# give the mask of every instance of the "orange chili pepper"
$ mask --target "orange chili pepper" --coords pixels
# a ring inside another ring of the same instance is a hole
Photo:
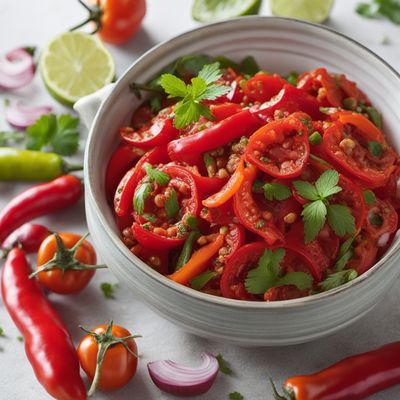
[[[374,125],[370,120],[361,114],[343,111],[340,111],[333,114],[332,118],[339,120],[343,124],[350,124],[354,126],[360,130],[365,136],[368,140],[372,140],[377,141],[381,143],[387,143],[381,130]]]
[[[180,269],[169,276],[170,279],[178,283],[185,285],[187,285],[190,281],[192,279],[204,271],[207,267],[209,261],[213,255],[217,253],[219,249],[223,246],[225,234],[219,234],[214,241],[202,247],[194,253],[188,262]]]
[[[239,189],[243,181],[244,177],[244,162],[243,158],[241,158],[238,166],[233,174],[230,178],[228,182],[222,187],[220,191],[210,196],[201,202],[205,207],[212,208],[218,207],[222,205],[228,201]]]

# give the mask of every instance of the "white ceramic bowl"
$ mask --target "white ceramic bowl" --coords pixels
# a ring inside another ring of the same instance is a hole
[[[388,252],[373,268],[353,281],[334,290],[306,298],[271,303],[238,301],[207,295],[175,283],[157,273],[132,254],[122,241],[114,220],[113,213],[105,199],[104,186],[105,167],[113,149],[118,142],[117,129],[125,124],[139,103],[128,87],[131,81],[146,82],[177,57],[187,54],[223,55],[238,60],[247,55],[253,55],[263,69],[285,74],[293,70],[302,71],[324,66],[333,71],[343,72],[351,79],[355,80],[371,99],[376,107],[383,112],[386,132],[395,148],[400,152],[400,136],[396,134],[400,125],[400,76],[386,63],[361,45],[342,35],[323,27],[288,19],[261,17],[249,17],[215,24],[199,28],[174,38],[155,47],[136,61],[114,86],[80,101],[75,107],[89,125],[93,117],[85,155],[85,189],[87,218],[90,232],[98,253],[122,283],[127,285],[149,305],[167,319],[196,335],[247,346],[284,345],[309,341],[334,332],[350,324],[371,310],[392,286],[399,274],[398,257],[399,237]]]

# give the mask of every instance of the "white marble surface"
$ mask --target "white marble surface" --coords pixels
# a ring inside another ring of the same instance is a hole
[[[138,341],[140,353],[139,368],[137,375],[126,387],[118,391],[96,394],[95,399],[136,400],[171,399],[174,397],[162,393],[153,385],[147,373],[146,363],[152,360],[169,358],[195,366],[200,351],[221,352],[230,361],[235,374],[231,377],[220,375],[209,393],[198,398],[204,400],[228,400],[228,392],[240,391],[247,400],[267,400],[272,399],[267,381],[268,374],[279,384],[288,376],[315,371],[350,355],[368,350],[399,339],[400,325],[400,312],[398,307],[399,287],[395,287],[373,311],[354,325],[343,330],[330,337],[311,343],[284,348],[246,349],[208,341],[185,333],[153,313],[131,293],[120,287],[116,290],[116,300],[105,300],[99,288],[100,282],[115,282],[115,278],[107,271],[99,271],[86,291],[78,295],[67,297],[52,294],[50,298],[64,319],[77,343],[82,336],[77,326],[81,324],[92,326],[114,319],[117,323],[143,335]],[[86,15],[75,0],[0,0],[0,53],[21,45],[33,45],[42,46],[56,34],[65,30],[79,21]],[[148,0],[148,9],[142,30],[127,45],[120,47],[109,46],[117,64],[117,73],[121,74],[140,54],[157,43],[196,26],[190,15],[191,0]],[[36,400],[50,398],[37,382],[25,356],[23,345],[16,338],[19,334],[0,301],[0,326],[4,329],[6,337],[0,339],[0,400]],[[371,21],[360,18],[354,12],[356,0],[337,0],[330,18],[328,25],[361,42],[400,70],[400,28],[383,21]],[[39,219],[53,230],[85,232],[86,228],[83,204],[81,203],[60,214]],[[36,76],[33,84],[7,97],[24,99],[28,104],[52,104],[60,112],[66,109],[54,103],[43,87],[40,77]],[[26,186],[0,183],[0,208]],[[373,400],[392,400],[400,397],[400,386],[370,397]],[[4,118],[0,102],[0,130],[7,127]],[[269,15],[268,1],[264,0],[261,14]],[[382,38],[388,38],[390,44],[382,45]]]

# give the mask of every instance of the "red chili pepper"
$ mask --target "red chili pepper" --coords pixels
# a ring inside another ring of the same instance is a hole
[[[73,175],[65,175],[50,182],[34,186],[16,196],[0,213],[0,243],[2,243],[7,237],[11,233],[25,223],[43,215],[59,210],[63,209],[76,203],[80,198],[82,194],[82,188],[81,181]]]
[[[3,269],[1,284],[2,295],[3,301],[11,317],[24,338],[26,353],[38,380],[52,397],[58,400],[83,400],[87,398],[84,384],[80,376],[79,361],[71,338],[62,320],[43,294],[36,280],[29,279],[29,275],[32,271],[22,250],[14,247],[9,253]]]
[[[23,225],[10,234],[5,240],[2,245],[1,248],[6,254],[14,247],[18,245],[27,253],[32,253],[37,251],[43,241],[50,233],[47,227],[41,225],[28,223]]]
[[[113,153],[108,163],[106,171],[105,186],[106,195],[109,202],[112,203],[115,193],[119,183],[128,169],[132,167],[138,159],[144,155],[144,151],[143,150],[126,143],[121,143]]]
[[[249,110],[244,110],[227,118],[212,126],[196,133],[170,142],[168,146],[168,152],[172,160],[186,162],[193,165],[200,163],[201,154],[226,144],[243,136],[248,136],[253,133],[256,129],[262,125],[262,121],[251,113]]]
[[[394,342],[372,351],[349,357],[325,369],[313,374],[292,377],[286,380],[284,387],[287,394],[284,396],[280,396],[275,392],[275,399],[300,400],[362,400],[373,394],[392,386],[400,384],[400,342]]]
[[[324,118],[324,116],[319,109],[320,106],[316,98],[312,96],[303,90],[297,88],[289,84],[286,84],[281,91],[268,102],[263,104],[260,109],[253,111],[253,113],[265,120],[273,118],[275,111],[279,111],[291,113],[301,111],[307,113],[314,120],[319,120]]]
[[[117,216],[123,216],[129,214],[133,209],[132,201],[137,184],[145,174],[145,172],[142,167],[146,163],[152,164],[152,165],[169,161],[167,150],[165,146],[159,146],[148,152],[139,160],[137,164],[126,173],[120,182],[115,193],[114,202],[114,208]]]
[[[210,105],[210,109],[216,121],[221,121],[241,111],[242,111],[243,107],[241,105],[234,103],[224,103],[222,104],[214,104]]]
[[[243,91],[247,98],[251,102],[263,102],[268,101],[274,96],[280,92],[280,91],[286,83],[286,81],[276,74],[259,73],[252,77],[246,82],[243,87]]]

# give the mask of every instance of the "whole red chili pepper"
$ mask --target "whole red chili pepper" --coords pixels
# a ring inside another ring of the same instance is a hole
[[[375,393],[397,384],[400,384],[400,342],[395,342],[372,351],[349,357],[325,369],[311,375],[296,376],[287,379],[284,385],[285,396],[280,396],[275,391],[275,399],[280,400],[361,400]]]
[[[80,375],[78,358],[72,341],[69,334],[60,317],[45,297],[36,280],[28,278],[32,271],[22,250],[14,247],[9,253],[3,269],[1,283],[2,297],[5,305],[11,317],[24,338],[25,350],[37,378],[49,394],[58,400],[83,400],[87,398],[84,384]]]
[[[14,247],[18,245],[27,253],[31,253],[36,252],[39,248],[42,242],[50,233],[47,227],[41,225],[28,223],[23,225],[10,234],[5,240],[1,246],[1,250],[6,254]]]
[[[82,186],[79,179],[71,175],[65,175],[47,183],[34,186],[16,196],[0,213],[0,244],[16,229],[25,223],[43,215],[65,208],[74,204],[79,200],[82,194]]]

